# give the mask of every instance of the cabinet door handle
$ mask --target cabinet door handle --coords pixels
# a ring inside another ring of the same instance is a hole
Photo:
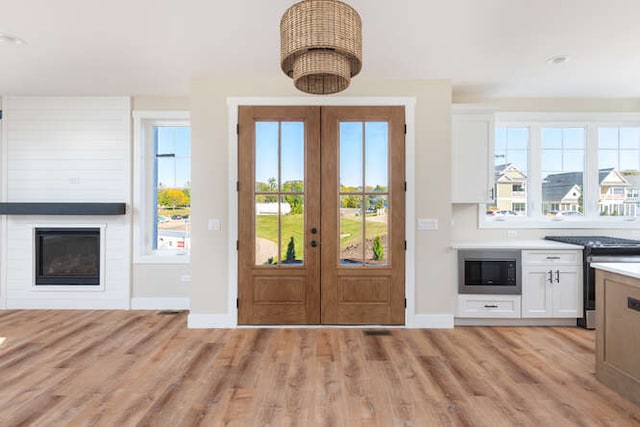
[[[637,299],[632,297],[628,297],[628,308],[632,310],[640,312],[640,300]]]
[[[554,271],[550,270],[548,272],[549,277],[548,278],[548,282],[551,284],[553,284],[553,272]]]
[[[498,305],[492,304],[486,304],[485,303],[484,308],[498,308]]]
[[[559,283],[560,281],[560,271],[558,270],[556,270],[556,283]]]
[[[549,260],[558,260],[561,258],[558,256],[547,256],[546,259]]]

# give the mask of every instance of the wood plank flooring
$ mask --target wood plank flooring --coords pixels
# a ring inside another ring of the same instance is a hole
[[[279,329],[187,330],[186,312],[174,316],[142,311],[0,311],[0,425],[85,426],[195,426],[536,426],[640,426],[640,408],[598,382],[594,374],[594,332],[576,328],[546,327],[460,327],[450,330],[390,330],[390,335],[366,335],[363,329]]]

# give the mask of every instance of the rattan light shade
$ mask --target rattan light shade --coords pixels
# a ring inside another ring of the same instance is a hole
[[[351,78],[360,72],[362,65],[362,26],[360,17],[356,11],[348,5],[338,0],[304,0],[290,7],[283,16],[280,23],[281,39],[281,68],[286,75],[293,78],[296,88],[306,93],[319,94],[330,94],[340,92],[349,86]]]

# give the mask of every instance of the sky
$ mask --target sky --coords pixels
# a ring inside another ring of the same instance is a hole
[[[157,165],[158,181],[166,188],[186,188],[190,183],[190,127],[186,126],[159,126],[154,128],[156,132],[156,153],[161,156],[174,154],[174,157],[157,157]]]
[[[565,128],[543,128],[541,136],[541,166],[542,178],[553,173],[584,171],[586,129],[581,127]],[[598,169],[614,168],[619,171],[640,170],[640,127],[598,127]],[[501,127],[496,129],[495,154],[495,164],[514,163],[526,174],[527,170],[527,148],[529,141],[529,128],[507,128]]]
[[[364,134],[366,141],[365,165],[367,186],[383,185],[387,187],[388,165],[387,147],[388,133],[388,124],[384,122],[366,122],[363,130],[363,122],[340,122],[340,181],[343,185],[353,187],[361,187],[363,183],[362,170],[363,161],[362,156],[362,143]],[[281,182],[304,179],[304,122],[281,122],[282,141],[281,176]],[[256,122],[256,181],[265,183],[271,177],[278,178],[278,122]]]

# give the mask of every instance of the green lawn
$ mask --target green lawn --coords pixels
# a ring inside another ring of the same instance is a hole
[[[281,257],[284,258],[286,254],[287,246],[292,235],[294,239],[296,259],[302,259],[304,254],[303,235],[303,214],[291,214],[282,216],[282,228]],[[354,245],[362,241],[362,225],[361,218],[358,217],[354,218],[341,218],[341,234],[348,234],[348,236],[341,239],[340,246],[343,249],[350,245]],[[278,243],[278,219],[277,215],[260,215],[256,217],[257,236]],[[367,222],[367,234],[372,237],[380,235],[386,234],[386,224],[377,222]]]

